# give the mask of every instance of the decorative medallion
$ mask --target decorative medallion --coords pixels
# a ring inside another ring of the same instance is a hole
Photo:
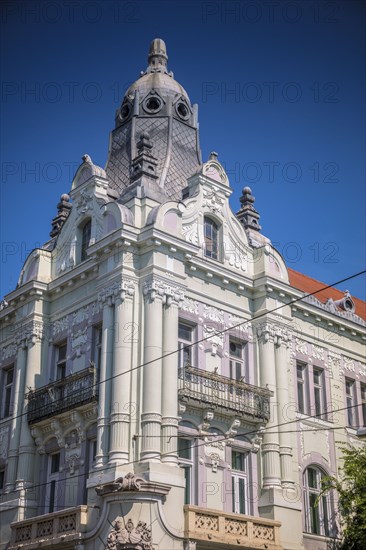
[[[121,520],[117,520],[112,530],[108,535],[105,547],[106,550],[122,550],[126,548],[131,548],[131,544],[135,550],[153,550],[151,539],[152,538],[151,529],[145,522],[139,521],[136,527],[130,518],[124,526]]]

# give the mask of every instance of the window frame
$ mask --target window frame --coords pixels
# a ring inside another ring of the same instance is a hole
[[[178,372],[180,376],[183,370],[187,367],[194,366],[195,360],[194,353],[194,346],[191,345],[194,341],[196,326],[183,319],[179,319],[178,322]],[[180,327],[183,326],[189,329],[190,333],[190,339],[185,338],[180,335]],[[186,359],[185,355],[185,351],[187,352],[188,360]]]
[[[296,400],[298,413],[303,415],[312,416],[317,420],[330,421],[328,411],[329,393],[326,369],[322,366],[309,364],[300,360],[296,360]],[[319,374],[319,381],[315,381],[315,374]],[[302,377],[298,376],[301,368]]]
[[[103,328],[101,323],[96,325],[93,325],[92,330],[92,346],[91,359],[97,372],[99,372],[101,362],[102,346]]]
[[[204,216],[203,232],[204,240],[204,256],[213,260],[219,261],[221,260],[220,247],[220,230],[221,228],[219,223],[215,221],[212,217],[208,216]],[[210,228],[210,232],[208,231],[208,227]]]
[[[58,510],[55,510],[55,505],[57,508],[57,492],[59,485],[60,472],[61,462],[61,454],[60,449],[56,451],[50,452],[47,456],[47,473],[45,503],[45,513],[53,513]],[[58,467],[55,471],[54,466],[54,458],[58,455],[57,464]]]
[[[184,500],[184,504],[196,504],[196,497],[197,499],[196,490],[196,469],[197,467],[195,459],[195,455],[196,449],[194,443],[194,438],[186,434],[179,432],[177,440],[177,447],[178,463],[180,467],[184,470],[185,484]],[[184,441],[189,442],[189,445],[185,448],[188,448],[190,452],[190,457],[188,458],[180,455],[179,450],[180,442]]]
[[[362,421],[364,428],[366,425],[366,383],[364,382],[360,382],[360,397],[361,415]]]
[[[14,364],[10,364],[2,369],[2,392],[1,390],[2,398],[1,411],[0,419],[10,418],[13,414],[13,405],[15,381],[16,372]],[[11,380],[9,383],[8,378],[11,372]]]
[[[6,468],[4,467],[0,467],[0,494],[2,494],[3,493],[5,489],[6,479]]]
[[[356,428],[358,425],[358,412],[357,385],[357,381],[354,379],[345,376],[345,394],[346,408],[347,422],[347,426],[351,428]],[[347,387],[351,388],[351,392],[349,394],[347,391]],[[351,384],[349,387],[347,384]]]
[[[233,337],[229,336],[229,378],[233,380],[240,381],[247,381],[247,374],[246,369],[247,363],[245,355],[246,342],[239,340]],[[241,346],[241,351],[240,356],[233,354],[231,348],[232,343],[237,346]],[[238,365],[240,371],[240,375],[238,378]],[[235,377],[233,375],[235,370]],[[232,364],[235,363],[235,366]]]
[[[250,515],[252,514],[251,505],[251,501],[249,493],[250,469],[251,471],[250,456],[250,451],[245,449],[233,447],[231,450],[231,469],[230,473],[231,479],[231,489],[232,493],[231,508],[232,513]],[[234,453],[240,456],[243,462],[243,466],[240,468],[234,468]]]
[[[326,477],[327,473],[322,468],[315,464],[311,464],[306,467],[303,473],[304,508],[305,519],[304,526],[304,532],[310,534],[321,536],[330,537],[332,536],[332,528],[329,524],[332,516],[330,497],[329,493],[323,494],[315,508],[311,503],[312,498],[313,496],[314,503],[322,491],[321,483],[322,479]],[[315,481],[316,487],[312,487],[309,481],[309,471],[312,470],[315,472]]]
[[[92,222],[91,218],[87,218],[79,227],[80,231],[80,262],[83,262],[88,259],[87,254],[87,250],[89,247],[91,242],[92,228]],[[87,235],[86,233],[87,230]]]
[[[54,359],[54,377],[56,381],[63,380],[67,375],[67,359],[68,343],[66,339],[61,341],[54,344],[54,350],[55,354]],[[65,356],[60,359],[60,350],[64,348],[65,350]]]

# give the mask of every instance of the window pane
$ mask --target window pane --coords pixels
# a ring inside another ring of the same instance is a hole
[[[6,417],[10,416],[11,400],[11,387],[7,387],[5,391],[5,396],[4,413],[4,417]]]
[[[190,326],[182,323],[179,323],[178,328],[178,335],[179,339],[185,340],[191,342],[192,340],[192,333],[193,327]]]
[[[184,459],[191,460],[191,441],[187,439],[182,438],[178,438],[178,455],[179,457]]]
[[[309,496],[310,508],[311,529],[311,533],[318,534],[320,534],[320,524],[319,511],[319,507],[315,505],[316,500],[318,495],[316,494],[312,494],[312,492]]]
[[[213,220],[205,219],[204,224],[205,249],[205,256],[212,258],[217,259],[218,253],[218,227]]]
[[[309,468],[307,469],[308,481],[308,486],[312,488],[318,488],[317,477],[317,470],[316,470],[313,468]]]
[[[185,466],[183,467],[184,471],[186,485],[185,483],[185,504],[190,504],[191,502],[191,467],[189,466]]]
[[[60,454],[58,453],[51,455],[51,472],[49,473],[55,473],[59,471],[60,463]]]
[[[239,513],[244,514],[245,514],[246,510],[245,503],[245,481],[243,478],[239,478]]]
[[[13,382],[14,370],[12,367],[11,369],[7,370],[6,373],[7,374],[6,379],[6,384],[11,384]]]
[[[329,525],[328,513],[327,500],[326,496],[323,496],[321,500],[322,506],[323,519],[322,523],[323,523],[324,534],[325,536],[329,536],[330,532]]]
[[[238,451],[232,450],[232,469],[238,471],[246,471],[245,465],[245,461],[246,455],[243,453]]]
[[[298,398],[298,409],[300,413],[304,414],[305,413],[305,409],[304,390],[304,386],[302,382],[298,382],[297,386]]]
[[[243,345],[232,341],[231,340],[229,345],[230,349],[230,355],[235,357],[242,358],[243,349]]]
[[[55,498],[56,486],[56,482],[54,479],[50,484],[50,488],[49,507],[49,513],[52,513],[54,510]]]
[[[315,407],[315,412],[316,416],[320,416],[322,412],[322,409],[320,388],[316,387],[314,387],[314,391]]]

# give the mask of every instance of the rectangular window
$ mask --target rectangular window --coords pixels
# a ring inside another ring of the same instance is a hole
[[[230,378],[232,379],[244,381],[245,380],[244,349],[244,345],[230,339],[229,344],[229,354]]]
[[[100,368],[101,361],[102,341],[102,327],[103,326],[99,325],[93,327],[92,346],[92,360],[97,370]]]
[[[323,369],[315,368],[314,366],[313,373],[314,400],[315,408],[315,414],[317,418],[321,418],[326,419],[326,399],[324,377],[324,373]]]
[[[361,396],[361,400],[362,418],[363,426],[366,426],[366,384],[362,383],[360,385]]]
[[[3,394],[2,418],[5,418],[11,416],[12,412],[13,389],[14,377],[14,367],[7,369],[3,371],[3,389],[2,396]]]
[[[56,379],[59,380],[65,378],[66,374],[66,362],[67,348],[67,344],[66,342],[56,346]]]
[[[347,418],[349,427],[353,427],[357,425],[357,414],[356,407],[357,403],[356,398],[356,388],[355,381],[351,379],[346,379],[345,384],[346,392],[346,396]]]
[[[184,438],[178,437],[177,444],[178,453],[179,461],[179,465],[183,468],[185,477],[185,504],[194,504],[194,496],[193,473],[193,459],[192,440]]]
[[[179,322],[178,329],[178,347],[179,351],[178,358],[178,365],[179,373],[185,366],[192,366],[192,346],[190,345],[193,341],[194,327],[182,322]]]
[[[306,366],[298,363],[296,368],[297,370],[297,387],[298,407],[298,411],[303,414],[307,414],[308,412],[307,401],[308,403],[307,394],[307,376]]]
[[[296,367],[297,400],[299,413],[306,415],[311,415],[319,419],[327,420],[327,397],[325,371],[319,367],[297,362]]]
[[[60,466],[60,452],[48,456],[48,476],[47,481],[46,504],[46,510],[50,513],[55,511],[57,496],[57,491],[59,474]]]
[[[4,489],[5,483],[5,471],[6,470],[2,469],[0,471],[0,492]]]
[[[248,454],[236,450],[232,450],[232,458],[231,462],[232,476],[232,510],[234,513],[249,514],[247,480],[247,460]]]

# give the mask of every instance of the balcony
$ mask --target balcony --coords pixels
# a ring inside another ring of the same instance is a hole
[[[196,546],[207,548],[219,548],[221,544],[223,548],[228,549],[232,547],[252,549],[265,548],[269,550],[283,550],[280,541],[280,522],[275,521],[262,518],[230,513],[214,510],[202,508],[195,506],[187,505],[184,507],[185,519],[185,531],[184,535],[186,539],[196,541],[201,544]]]
[[[36,517],[11,524],[11,538],[8,550],[30,549],[42,547],[59,545],[62,549],[74,548],[73,541],[77,542],[80,538],[80,534],[86,532],[87,520],[87,506],[77,506],[79,507],[66,509],[54,513]]]
[[[256,422],[267,422],[270,417],[269,399],[272,394],[269,390],[252,385],[216,374],[191,367],[186,367],[180,370],[178,386],[178,393],[180,401],[188,404],[194,407],[219,409],[221,412],[226,411],[230,413],[234,413],[240,417]]]
[[[98,401],[98,387],[96,384],[96,370],[93,368],[88,368],[81,371],[61,379],[28,393],[28,408],[27,419],[30,424],[34,424],[48,418],[94,401]]]

